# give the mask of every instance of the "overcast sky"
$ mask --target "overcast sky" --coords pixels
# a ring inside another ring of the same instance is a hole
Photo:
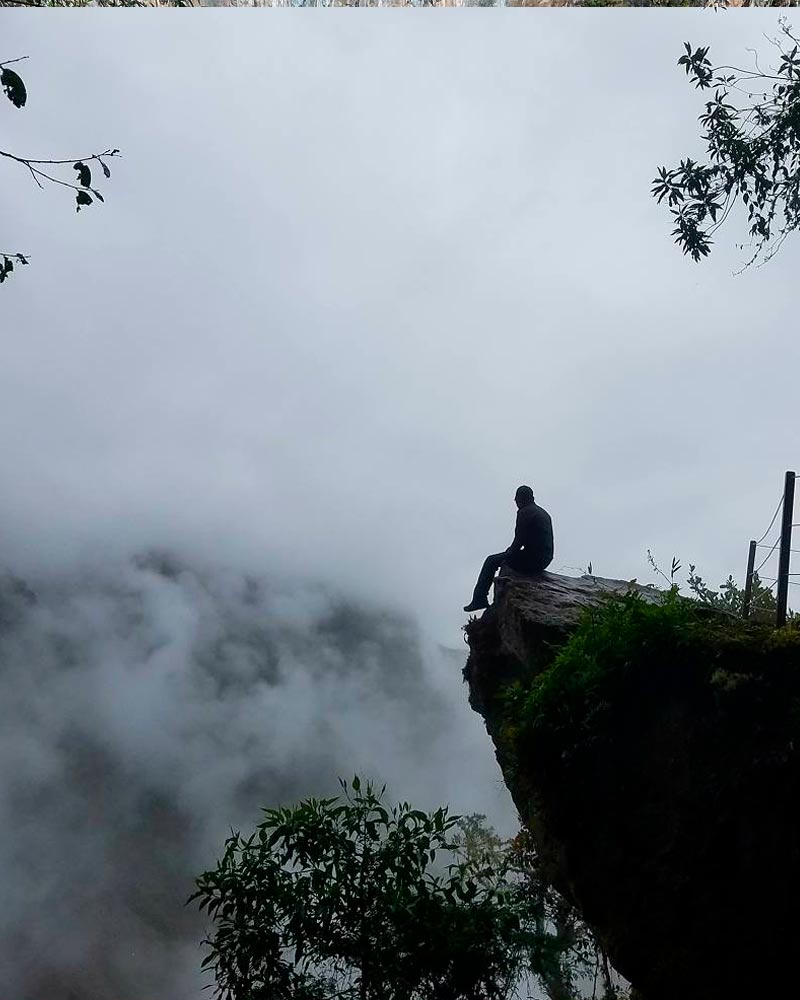
[[[766,528],[787,470],[800,464],[795,434],[797,244],[790,242],[770,266],[735,277],[744,230],[732,222],[709,261],[697,266],[672,246],[668,214],[648,196],[656,167],[701,150],[695,119],[703,104],[675,63],[684,39],[709,44],[714,58],[741,63],[778,19],[768,12],[662,11],[654,33],[652,12],[589,10],[579,12],[447,11],[302,14],[249,11],[126,15],[2,12],[7,54],[27,54],[28,107],[3,109],[3,145],[30,155],[61,157],[117,145],[124,155],[103,187],[107,203],[76,214],[68,191],[38,191],[20,167],[3,164],[4,241],[31,254],[32,264],[3,287],[2,444],[6,477],[2,511],[7,559],[50,563],[83,547],[180,538],[206,550],[329,577],[419,611],[441,639],[454,638],[481,558],[511,542],[514,487],[529,482],[555,522],[555,568],[592,566],[605,576],[651,578],[644,551],[694,561],[713,581],[742,572],[748,539]]]
[[[648,194],[657,166],[702,153],[696,122],[703,100],[676,65],[684,40],[710,45],[712,60],[742,64],[778,21],[775,12],[613,11],[293,11],[28,12],[0,11],[1,59],[30,55],[20,68],[30,95],[24,111],[2,103],[2,148],[34,157],[74,157],[116,146],[124,153],[100,187],[107,201],[77,214],[66,190],[38,190],[21,167],[0,160],[4,207],[1,251],[28,252],[32,261],[0,288],[0,441],[4,474],[0,514],[1,564],[31,579],[72,578],[83,565],[104,580],[133,553],[153,546],[172,547],[189,560],[307,588],[321,582],[360,605],[385,606],[413,616],[427,640],[462,649],[460,627],[481,560],[512,541],[515,487],[528,482],[555,522],[555,571],[654,580],[645,555],[693,562],[711,583],[743,574],[748,539],[765,530],[781,491],[784,471],[800,467],[796,427],[798,242],[790,240],[772,263],[737,276],[745,227],[734,219],[708,261],[694,265],[671,244],[669,215]],[[440,787],[507,824],[508,804],[498,804],[490,745],[466,711],[436,761],[457,761]],[[90,637],[96,659],[115,627],[94,583],[78,612],[54,589],[45,613]],[[161,584],[137,575],[126,583],[176,643],[201,600],[187,583],[164,612]],[[418,767],[411,745],[384,748],[380,768]],[[365,741],[387,726],[389,696],[379,711],[364,710]],[[449,689],[438,674],[434,685],[452,705],[465,696],[456,664]],[[118,969],[91,996],[127,1000]],[[19,639],[18,665],[52,655]],[[429,774],[415,786],[432,800],[437,780]],[[295,630],[323,611],[296,611]],[[164,692],[149,691],[136,704],[159,704]]]

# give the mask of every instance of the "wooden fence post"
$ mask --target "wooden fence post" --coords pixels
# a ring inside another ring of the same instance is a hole
[[[757,544],[755,540],[751,540],[749,544],[749,548],[746,577],[742,613],[743,618],[749,617],[752,592],[753,571]]]
[[[776,625],[780,627],[785,625],[787,612],[791,539],[795,484],[795,473],[787,470],[785,477],[779,559],[777,586],[777,602]]]

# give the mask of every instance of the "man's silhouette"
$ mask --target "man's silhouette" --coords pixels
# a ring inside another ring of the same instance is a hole
[[[480,572],[471,603],[464,607],[464,611],[470,612],[488,608],[488,593],[496,571],[504,564],[516,571],[527,574],[533,574],[543,571],[553,559],[553,538],[551,517],[544,509],[535,504],[532,488],[524,485],[518,488],[515,495],[515,501],[518,509],[514,539],[511,546],[505,551],[487,557]]]

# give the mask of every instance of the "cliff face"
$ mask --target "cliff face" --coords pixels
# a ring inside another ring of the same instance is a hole
[[[535,579],[512,578],[499,585],[494,605],[466,628],[471,653],[464,671],[472,707],[483,716],[517,809],[534,836],[547,874],[596,931],[613,963],[646,1000],[712,1000],[779,995],[796,988],[793,953],[800,928],[800,640],[797,630],[776,630],[687,611],[688,603],[664,611],[664,594],[644,587],[610,618],[602,612],[610,593],[629,590],[626,582],[545,574]],[[585,608],[598,608],[596,624],[578,626]]]

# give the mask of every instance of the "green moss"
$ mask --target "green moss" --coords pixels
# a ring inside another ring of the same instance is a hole
[[[673,588],[661,604],[648,604],[636,593],[612,599],[602,608],[587,611],[580,625],[551,662],[527,683],[517,683],[503,692],[504,724],[501,731],[508,754],[513,755],[531,738],[564,748],[585,742],[601,731],[616,712],[634,710],[651,696],[658,697],[675,685],[703,686],[713,696],[731,694],[772,664],[787,663],[800,666],[800,630],[795,626],[776,629],[709,612],[696,602],[683,598]]]

